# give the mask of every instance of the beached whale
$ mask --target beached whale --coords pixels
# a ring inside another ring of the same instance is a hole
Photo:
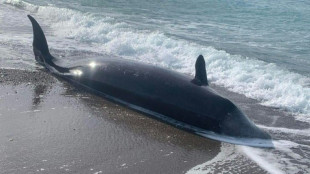
[[[76,84],[84,87],[115,102],[123,104],[133,109],[143,112],[181,128],[194,132],[205,137],[230,143],[262,147],[273,147],[270,135],[260,129],[251,121],[247,117],[234,103],[218,94],[208,86],[208,82],[203,55],[198,56],[195,67],[196,71],[195,78],[166,69],[147,64],[116,58],[101,57],[83,61],[71,66],[66,66],[57,64],[57,59],[50,54],[45,36],[40,26],[34,18],[29,15],[28,16],[33,26],[33,48],[35,59],[49,71],[54,74]]]

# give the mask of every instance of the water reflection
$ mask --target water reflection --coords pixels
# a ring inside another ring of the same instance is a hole
[[[47,90],[47,86],[43,84],[37,84],[39,85],[35,85],[34,90],[34,96],[32,101],[33,105],[33,109],[37,109],[42,101],[43,99],[44,94],[46,94]]]

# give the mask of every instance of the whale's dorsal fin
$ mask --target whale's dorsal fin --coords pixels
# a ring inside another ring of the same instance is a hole
[[[199,55],[196,61],[195,68],[196,70],[195,77],[192,81],[192,83],[193,83],[200,86],[204,86],[208,85],[207,75],[205,65],[205,61],[203,56],[201,55]]]

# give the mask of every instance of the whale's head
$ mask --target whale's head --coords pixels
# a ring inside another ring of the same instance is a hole
[[[204,117],[197,125],[202,128],[201,132],[195,132],[200,135],[217,140],[230,143],[258,147],[266,147],[270,148],[274,147],[273,145],[271,136],[266,132],[255,125],[235,104],[229,100],[223,97],[214,95],[208,102],[208,106],[213,106],[208,108],[206,106],[202,106],[204,113]],[[210,125],[210,118],[213,118],[214,121]]]
[[[217,120],[217,129],[213,132],[223,135],[231,137],[240,138],[263,139],[271,139],[270,135],[259,128],[249,119],[247,115],[242,112],[233,102],[226,98],[218,94],[214,91],[207,87],[205,89],[208,93],[204,98],[204,102],[201,106],[203,112],[206,118],[211,117]],[[208,126],[201,126],[204,127]]]
[[[241,138],[262,139],[267,139],[267,140],[271,139],[270,135],[256,126],[243,112],[232,103],[231,104],[233,109],[229,111],[224,115],[219,123],[219,127],[221,128],[221,133],[228,136],[236,137]]]

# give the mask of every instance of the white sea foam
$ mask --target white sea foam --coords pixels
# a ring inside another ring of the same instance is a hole
[[[200,174],[211,173],[215,173],[217,163],[224,163],[225,160],[229,161],[230,160],[234,160],[232,159],[236,158],[236,154],[234,152],[234,147],[231,145],[223,143],[221,147],[221,150],[213,159],[202,164],[198,165],[187,171],[187,174]],[[228,173],[230,171],[223,171],[223,173],[227,172]]]
[[[203,174],[216,173],[220,174],[229,173],[244,173],[244,171],[250,171],[253,173],[264,173],[264,171],[252,162],[248,160],[248,158],[238,151],[238,147],[237,149],[236,146],[230,144],[222,143],[221,146],[220,152],[212,159],[202,164],[200,164],[187,171],[187,174]],[[269,167],[272,168],[272,166]],[[237,159],[239,160],[234,160]]]
[[[310,134],[310,129],[292,129],[281,127],[269,127],[261,125],[258,125],[259,127],[269,131],[271,132],[282,133],[290,134],[295,135],[309,136]]]
[[[283,140],[274,141],[275,149],[262,149],[243,146],[238,146],[238,150],[254,161],[260,166],[270,173],[274,174],[291,173],[309,173],[310,169],[308,168],[309,160],[307,157],[308,155],[309,146],[305,147],[307,145],[301,145],[294,142]],[[299,154],[295,152],[299,150]]]
[[[14,7],[22,8],[29,11],[34,11],[40,7],[23,1],[21,0],[1,0],[1,3],[6,4],[10,4],[16,6]]]
[[[310,147],[300,147],[305,145],[301,145],[290,141],[282,140],[274,141],[275,149],[266,149],[256,148],[244,146],[237,146],[229,144],[223,143],[222,144],[219,154],[212,159],[202,164],[197,165],[188,171],[187,174],[194,174],[217,173],[242,173],[243,169],[246,168],[248,172],[250,167],[253,173],[257,172],[260,173],[257,168],[248,161],[248,157],[259,166],[263,169],[269,173],[273,174],[296,173],[309,173],[310,171],[308,167],[309,160],[307,156],[309,152],[305,149]],[[295,152],[300,149],[300,154]]]

